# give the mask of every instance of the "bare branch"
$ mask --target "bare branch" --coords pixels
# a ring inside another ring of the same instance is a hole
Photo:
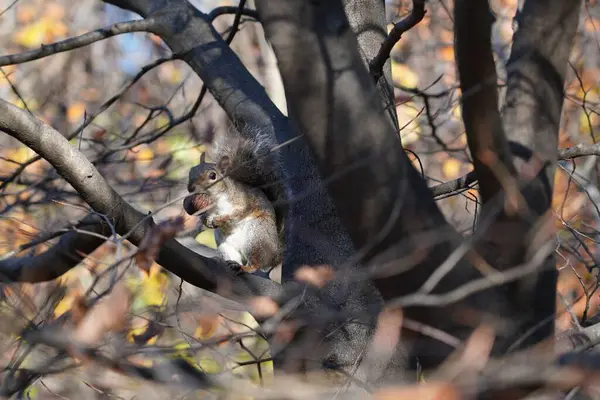
[[[600,143],[592,144],[583,144],[583,143],[571,147],[558,150],[558,155],[559,159],[564,160],[572,159],[582,157],[595,155],[596,156],[600,156]]]
[[[430,188],[435,197],[466,189],[478,182],[478,181],[475,171],[472,171],[467,174],[454,180],[438,184]],[[560,149],[558,151],[558,158],[561,160],[567,160],[581,157],[592,156],[600,156],[600,143],[592,144],[583,144],[583,143],[571,147]]]
[[[411,13],[400,21],[394,24],[394,26],[381,46],[377,55],[373,58],[369,64],[369,71],[376,83],[380,79],[383,73],[383,68],[386,62],[389,58],[392,50],[396,43],[400,40],[402,35],[422,21],[426,13],[425,6],[425,0],[413,0]]]
[[[0,66],[18,64],[43,58],[48,56],[83,47],[98,41],[106,39],[121,34],[135,32],[150,31],[156,22],[152,19],[146,19],[144,20],[137,20],[117,23],[85,34],[48,45],[43,45],[38,49],[12,55],[0,56]]]
[[[477,182],[475,171],[472,171],[467,174],[454,180],[438,184],[430,188],[435,198],[436,197],[466,189]]]

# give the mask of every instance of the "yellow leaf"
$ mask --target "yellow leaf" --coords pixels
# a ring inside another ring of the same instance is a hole
[[[198,365],[200,369],[207,373],[211,374],[215,374],[220,372],[224,369],[223,368],[213,357],[207,356],[202,356],[199,360]]]
[[[448,178],[455,178],[459,176],[460,171],[461,167],[461,163],[457,160],[453,158],[448,158],[443,164],[442,168],[443,172],[447,179]]]
[[[161,128],[168,125],[169,123],[169,119],[166,115],[162,114],[153,120],[155,121],[155,127],[157,128]]]
[[[51,28],[52,21],[47,18],[43,18],[28,25],[27,25],[20,30],[16,32],[13,39],[15,43],[28,48],[35,48],[41,46],[46,40]]]
[[[196,236],[195,240],[201,244],[213,249],[216,249],[217,247],[214,235],[214,230],[210,229],[208,229],[201,232]]]
[[[130,329],[127,334],[127,339],[130,343],[134,343],[134,336],[138,336],[143,334],[147,330],[149,323],[147,320],[139,318],[135,321],[135,326]],[[158,335],[157,335],[150,338],[145,344],[151,345],[155,344],[158,340]]]
[[[159,306],[163,305],[166,301],[166,287],[168,282],[168,278],[163,272],[152,275],[146,279],[143,285],[142,296],[147,306]]]
[[[8,150],[6,154],[7,158],[14,161],[18,163],[23,163],[27,160],[33,155],[33,151],[31,151],[28,147],[24,146],[20,146],[20,147]]]
[[[178,341],[173,345],[173,349],[178,350],[172,353],[171,353],[170,357],[174,359],[180,358],[197,367],[197,365],[193,357],[192,358],[192,353],[188,350],[191,346],[185,341]]]
[[[392,78],[395,84],[403,86],[412,87],[418,86],[419,80],[418,75],[411,70],[406,64],[398,63],[392,60],[391,66],[392,70]]]
[[[75,102],[70,105],[67,110],[67,118],[69,122],[74,123],[81,119],[83,116],[85,112],[85,104],[81,102]]]
[[[71,295],[67,295],[62,298],[59,302],[54,309],[54,317],[57,318],[64,314],[66,312],[70,310],[73,304],[75,298]]]
[[[148,274],[140,271],[141,279],[130,278],[126,281],[128,286],[135,294],[135,298],[132,308],[137,311],[144,308],[151,307],[157,307],[161,308],[165,306],[167,299],[166,290],[169,280],[167,276],[155,262],[151,266]]]
[[[582,110],[579,117],[579,127],[580,133],[586,135],[590,135],[594,126],[597,125],[599,119],[597,115],[593,113],[586,114],[586,112]]]
[[[139,161],[151,161],[154,157],[154,153],[152,149],[152,148],[147,145],[140,145],[133,149],[136,155],[135,158]]]

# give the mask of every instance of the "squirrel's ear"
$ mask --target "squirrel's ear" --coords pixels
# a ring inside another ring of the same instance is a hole
[[[202,152],[200,159],[200,163],[203,164],[205,163],[205,152]]]
[[[230,157],[228,156],[224,156],[219,160],[218,165],[219,170],[223,173],[227,171],[227,169],[229,169],[231,163],[230,161]]]

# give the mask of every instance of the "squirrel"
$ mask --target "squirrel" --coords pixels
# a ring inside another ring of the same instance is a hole
[[[202,153],[199,164],[189,171],[188,192],[193,193],[184,200],[184,209],[190,216],[201,210],[210,207],[199,215],[203,226],[217,230],[217,252],[232,268],[252,273],[258,270],[268,272],[282,262],[283,248],[283,209],[272,204],[283,198],[283,188],[278,177],[279,171],[276,157],[271,152],[274,143],[270,136],[257,132],[251,132],[244,136],[237,132],[230,132],[230,135],[217,135],[209,147],[209,154],[214,163],[206,162],[206,153]]]

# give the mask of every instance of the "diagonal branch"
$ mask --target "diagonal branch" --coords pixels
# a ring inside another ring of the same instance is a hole
[[[103,28],[55,43],[47,45],[43,45],[38,49],[16,54],[0,56],[0,66],[19,64],[35,60],[55,54],[80,48],[108,38],[126,33],[150,31],[155,23],[153,19],[146,19],[144,20],[137,20],[117,23],[107,27]]]
[[[498,105],[497,80],[496,68],[491,47],[491,36],[492,14],[487,0],[458,0],[454,7],[456,60],[462,93],[462,111],[468,143],[476,173],[478,177],[481,196],[484,206],[507,186],[502,177],[507,173],[514,176],[514,169],[508,142],[504,133]]]
[[[478,181],[475,171],[472,171],[463,176],[451,181],[441,183],[431,187],[430,188],[433,193],[434,197],[436,197],[465,189],[478,182]],[[592,156],[600,156],[600,143],[592,144],[585,144],[581,143],[571,147],[560,149],[558,151],[558,159],[563,160],[568,160],[581,157]]]

